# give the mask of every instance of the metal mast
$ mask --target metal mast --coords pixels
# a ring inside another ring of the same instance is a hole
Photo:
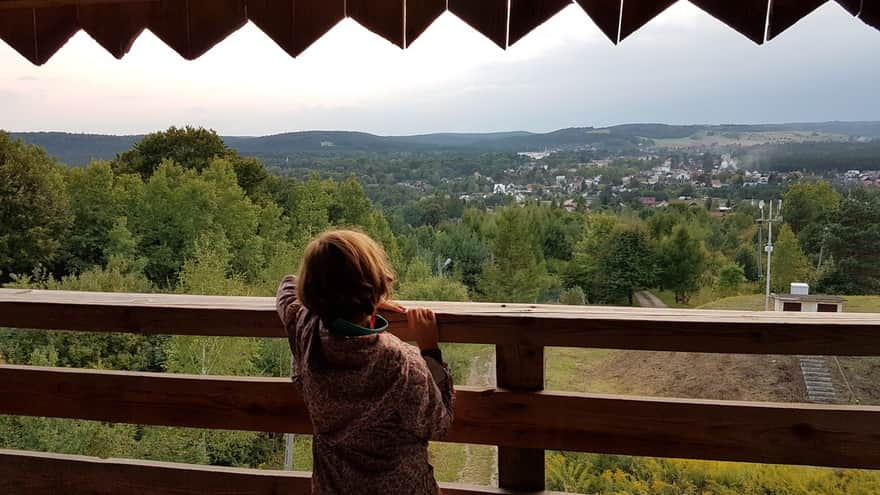
[[[769,312],[770,306],[770,296],[771,274],[771,262],[773,250],[772,231],[772,226],[774,222],[782,222],[782,216],[773,217],[773,203],[772,199],[769,203],[769,207],[768,218],[765,220],[768,225],[768,242],[765,248],[767,255],[766,287],[765,300],[765,310]],[[781,212],[782,203],[779,199],[777,215]]]

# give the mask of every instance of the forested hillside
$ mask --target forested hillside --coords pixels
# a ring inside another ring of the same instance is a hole
[[[304,131],[257,137],[228,136],[222,138],[228,146],[245,155],[281,157],[303,153],[336,154],[370,153],[505,152],[511,153],[559,150],[598,149],[609,153],[634,152],[645,146],[720,146],[712,136],[722,137],[721,142],[735,147],[743,134],[751,137],[751,144],[774,143],[782,138],[795,143],[835,139],[880,138],[880,122],[828,122],[824,123],[734,125],[696,125],[628,124],[601,128],[585,127],[561,129],[545,133],[533,133],[521,131],[486,133],[440,133],[406,136],[382,136],[361,132],[339,131]],[[11,136],[41,147],[64,163],[76,166],[84,165],[94,159],[113,160],[117,154],[128,149],[144,136],[118,136],[53,132],[18,132]],[[663,140],[676,140],[681,142],[667,143]]]
[[[261,161],[233,149],[211,130],[173,128],[137,139],[106,161],[96,160],[83,167],[66,167],[41,148],[0,132],[0,284],[7,287],[76,290],[271,296],[282,275],[297,270],[304,244],[327,228],[351,226],[364,230],[384,245],[399,275],[395,296],[402,299],[632,305],[633,292],[645,289],[669,290],[677,303],[758,292],[763,272],[758,257],[757,206],[731,198],[723,216],[708,202],[672,199],[664,208],[635,207],[622,201],[570,204],[568,209],[553,201],[466,201],[442,186],[463,177],[462,187],[477,187],[480,175],[503,173],[525,158],[504,154],[481,155],[483,162],[457,153],[403,158],[380,167],[345,156],[298,157],[314,173],[296,177],[272,173]],[[843,190],[822,180],[806,179],[775,185],[786,205],[785,222],[774,231],[776,247],[771,287],[782,292],[793,281],[806,281],[829,293],[880,294],[880,270],[875,249],[880,243],[880,191],[856,186]],[[0,330],[0,363],[204,374],[287,376],[290,370],[287,342],[257,339],[118,335]],[[553,453],[548,456],[549,487],[585,493],[803,495],[834,493],[867,494],[880,493],[880,477],[875,473],[576,455]],[[284,442],[278,434],[181,429],[36,418],[0,417],[0,447],[238,466],[279,468]],[[476,350],[464,346],[449,346],[446,353],[459,384],[468,380]],[[451,463],[465,454],[445,447],[433,446],[434,463]],[[297,439],[297,468],[309,467],[308,437]],[[422,175],[440,185],[434,189],[416,184]],[[414,184],[391,188],[403,175]],[[580,161],[578,153],[555,158]],[[342,172],[361,170],[355,178]],[[531,136],[499,136],[501,140]]]

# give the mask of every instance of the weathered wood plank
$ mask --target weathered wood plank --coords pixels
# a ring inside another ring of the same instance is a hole
[[[649,456],[880,469],[880,407],[760,403],[632,397],[552,392],[527,392],[459,387],[457,392],[456,419],[447,441],[517,447]],[[64,417],[141,424],[309,433],[311,427],[301,400],[287,379],[209,377],[10,366],[0,366],[0,414]]]
[[[232,468],[122,459],[102,459],[90,457],[7,450],[0,449],[0,493],[11,495],[21,494],[34,495],[111,495],[126,494],[151,495],[310,495],[310,473]],[[442,483],[443,495],[513,494],[507,490]]]
[[[88,6],[102,4],[120,4],[131,3],[156,2],[160,0],[0,0],[0,10],[11,8],[47,8],[63,6]]]
[[[880,355],[880,314],[859,314],[791,313],[600,307],[475,303],[414,302],[437,311],[442,342],[493,344],[514,344],[666,351],[756,354],[865,355]],[[119,331],[150,334],[162,333],[196,335],[282,337],[283,331],[275,313],[273,298],[126,294],[0,289],[0,327],[95,331]],[[398,315],[388,315],[392,321],[392,332],[403,321]]]
[[[497,386],[519,392],[530,392],[544,390],[544,348],[525,345],[505,344],[496,346],[496,366]],[[503,488],[525,491],[536,491],[545,489],[545,459],[544,450],[539,448],[520,448],[500,446],[498,450],[498,464],[499,486]]]
[[[0,369],[0,397],[5,397],[0,406],[0,414],[59,417],[127,423],[276,432],[311,433],[312,429],[305,405],[290,379],[280,379],[245,377],[219,377],[157,373],[100,371],[66,368],[49,368],[2,365]]]

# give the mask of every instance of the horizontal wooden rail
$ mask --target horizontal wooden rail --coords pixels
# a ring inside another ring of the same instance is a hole
[[[161,495],[309,495],[311,491],[310,473],[232,468],[122,459],[103,459],[79,456],[5,450],[0,449],[0,494],[54,495],[116,495],[120,494]],[[444,495],[500,495],[515,493],[506,490],[449,483],[441,483]],[[537,492],[532,495],[563,495],[556,492]]]
[[[880,314],[837,314],[722,311],[477,303],[419,303],[435,309],[441,326],[441,340],[445,342],[524,345],[529,347],[556,346],[665,351],[761,354],[804,354],[857,356],[880,355]],[[0,327],[64,330],[229,336],[284,337],[271,298],[125,294],[0,289]],[[390,315],[392,323],[400,323],[400,316]]]
[[[628,397],[606,395],[539,392],[535,393],[461,387],[457,391],[456,417],[448,441],[516,447],[632,455],[880,469],[880,407],[761,403]],[[308,415],[291,382],[283,379],[212,377],[15,366],[0,366],[0,414],[75,418],[141,424],[302,433],[311,433]]]

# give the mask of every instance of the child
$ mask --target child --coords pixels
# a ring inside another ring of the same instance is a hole
[[[452,423],[454,394],[452,379],[438,346],[438,330],[433,311],[426,309],[404,309],[388,300],[394,280],[394,274],[383,250],[367,235],[355,231],[339,230],[325,233],[308,244],[298,277],[286,276],[277,292],[277,310],[287,332],[293,357],[292,378],[301,390],[314,428],[312,494],[398,494],[434,495],[439,492],[427,454],[428,440],[443,437]],[[419,350],[385,331],[388,323],[377,310],[405,312],[408,318],[407,340],[416,340]]]

